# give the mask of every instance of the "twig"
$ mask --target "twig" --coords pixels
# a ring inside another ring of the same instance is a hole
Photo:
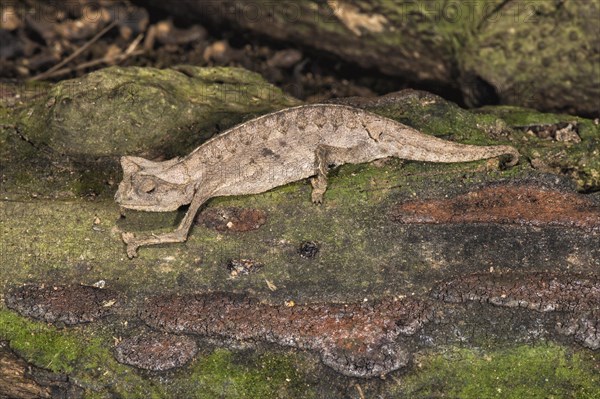
[[[145,53],[145,50],[139,50],[135,51],[135,49],[139,44],[144,36],[141,33],[128,47],[125,52],[116,56],[107,56],[76,65],[75,67],[69,67],[60,69],[55,71],[51,73],[46,72],[47,76],[44,78],[61,76],[67,74],[71,72],[93,67],[100,64],[113,62],[118,63],[123,61],[128,58],[132,56],[136,56]]]
[[[355,385],[355,387],[357,390],[359,394],[360,398],[361,399],[365,399],[365,397],[361,387],[357,382]]]
[[[46,77],[55,77],[64,75],[74,71],[78,71],[84,69],[96,66],[100,64],[112,62],[114,61],[118,63],[132,56],[140,55],[145,53],[144,49],[133,52],[129,54],[122,54],[116,57],[104,57],[97,59],[92,60],[85,63],[80,64],[73,68],[64,68],[54,72]]]
[[[114,20],[91,39],[78,49],[69,56],[57,64],[46,71],[35,76],[29,79],[29,81],[33,81],[40,80],[46,78],[50,76],[54,76],[53,73],[78,56],[86,50],[93,44],[109,31],[118,23]]]
[[[126,50],[124,54],[127,55],[131,54],[137,47],[144,37],[144,33],[140,33],[130,44]]]

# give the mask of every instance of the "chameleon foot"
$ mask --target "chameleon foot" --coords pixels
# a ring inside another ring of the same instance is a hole
[[[172,232],[159,235],[149,235],[135,236],[134,233],[128,232],[124,232],[122,235],[123,240],[127,245],[127,254],[130,259],[136,257],[138,248],[142,246],[156,245],[160,244],[169,243],[182,242],[186,241],[187,235],[187,231],[184,229],[178,229]]]
[[[323,198],[325,190],[324,188],[318,186],[317,179],[313,178],[312,180],[311,178],[311,184],[313,188],[311,194],[311,199],[314,204],[322,204],[323,202]]]
[[[123,233],[122,234],[122,238],[126,245],[127,245],[127,250],[126,248],[128,258],[132,259],[133,258],[137,257],[137,250],[139,246],[139,243],[138,243],[134,234],[130,232],[125,232]]]

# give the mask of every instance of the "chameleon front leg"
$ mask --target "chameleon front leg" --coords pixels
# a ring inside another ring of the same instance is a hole
[[[134,233],[128,232],[122,233],[122,238],[127,246],[127,254],[130,259],[137,256],[137,249],[141,246],[158,245],[156,244],[170,243],[185,242],[194,220],[197,213],[202,204],[210,198],[210,195],[202,194],[201,196],[197,191],[184,217],[177,228],[173,232],[157,235],[136,236]]]

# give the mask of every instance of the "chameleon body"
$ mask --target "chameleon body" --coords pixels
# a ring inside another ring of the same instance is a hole
[[[361,109],[341,105],[318,104],[294,107],[261,116],[236,126],[208,140],[185,157],[159,162],[150,161],[139,157],[123,156],[121,160],[124,175],[114,199],[123,207],[136,210],[162,212],[175,210],[183,205],[190,204],[188,211],[176,230],[162,235],[138,236],[128,232],[122,234],[130,258],[136,256],[139,246],[185,241],[196,214],[203,203],[212,197],[260,193],[288,183],[311,177],[313,203],[321,203],[327,186],[327,173],[329,168],[347,163],[363,163],[387,157],[396,157],[408,160],[435,162],[466,162],[507,155],[511,157],[509,165],[517,164],[520,154],[511,146],[477,146],[454,143],[427,135],[403,124]]]

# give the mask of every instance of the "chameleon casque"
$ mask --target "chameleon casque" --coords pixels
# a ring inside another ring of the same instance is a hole
[[[288,183],[311,177],[313,203],[321,203],[327,187],[328,168],[348,163],[363,163],[386,157],[396,157],[408,160],[434,162],[465,162],[509,155],[508,166],[516,165],[519,157],[518,151],[510,146],[477,146],[454,143],[427,135],[403,124],[361,109],[342,105],[316,104],[290,108],[264,115],[236,126],[208,140],[185,157],[157,162],[138,157],[122,156],[123,179],[114,198],[122,207],[135,210],[158,212],[174,211],[183,205],[190,204],[189,209],[175,231],[159,235],[137,236],[130,232],[123,232],[122,237],[127,246],[127,253],[130,258],[135,257],[140,246],[186,241],[188,234],[199,208],[212,197],[261,193]]]

